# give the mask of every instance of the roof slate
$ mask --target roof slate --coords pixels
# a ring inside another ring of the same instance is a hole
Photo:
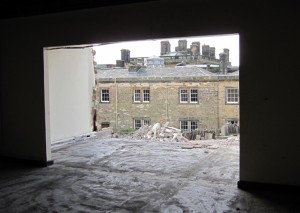
[[[226,79],[227,77],[232,78],[233,76],[238,78],[239,72],[228,73],[227,75],[223,75],[215,73],[213,73],[199,67],[188,67],[182,66],[184,67],[164,68],[141,68],[136,72],[129,72],[128,69],[115,69],[97,70],[96,79],[101,80],[118,78],[116,79],[154,79],[152,78],[159,79],[182,78],[190,78],[197,77],[197,79],[201,78],[206,79],[213,79],[217,78]]]

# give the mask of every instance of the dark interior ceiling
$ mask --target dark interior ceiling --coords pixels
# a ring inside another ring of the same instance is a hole
[[[0,0],[0,19],[7,19],[11,18],[31,16],[69,11],[94,8],[111,6],[129,4],[146,2],[155,1],[163,1],[161,0]],[[221,1],[217,3],[215,1],[211,1],[203,0],[201,3],[201,8],[208,8],[223,7],[226,11],[231,12],[239,10],[246,11],[250,12],[251,15],[255,15],[258,10],[262,11],[275,10],[280,15],[281,11],[285,9],[294,10],[296,13],[296,1],[288,0],[285,1],[284,4],[280,1],[273,1],[270,5],[270,2],[265,2],[243,1],[243,4],[240,4],[239,0],[233,0]],[[170,0],[170,4],[172,1]]]
[[[154,1],[158,0],[25,0],[1,0],[0,5],[0,19],[6,19],[10,18],[31,16],[44,14],[61,12],[68,11],[93,8],[111,6],[116,5],[129,4],[141,2]]]

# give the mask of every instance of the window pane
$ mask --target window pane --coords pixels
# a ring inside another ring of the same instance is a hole
[[[136,130],[140,128],[141,126],[141,120],[134,120],[134,127]]]
[[[134,90],[134,102],[140,102],[140,90]]]
[[[183,130],[188,130],[188,121],[180,121],[180,129]]]
[[[191,89],[191,94],[190,92],[191,98],[190,99],[191,103],[195,103],[198,102],[198,90],[196,89]]]
[[[227,91],[227,102],[230,103],[237,103],[239,102],[238,97],[239,97],[238,93],[238,89],[234,88],[228,88]]]
[[[101,102],[109,102],[109,90],[101,90]]]
[[[150,120],[142,120],[144,121],[143,125],[148,125],[149,127],[150,123]]]
[[[150,90],[146,89],[148,90],[143,90],[143,101],[145,102],[149,102],[150,100]]]
[[[191,121],[191,130],[194,130],[198,128],[197,123],[197,121]]]
[[[186,89],[182,89],[181,91],[180,89],[180,102],[185,103],[189,102],[188,101],[188,91]]]

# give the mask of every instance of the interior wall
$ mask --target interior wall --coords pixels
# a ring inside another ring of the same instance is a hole
[[[236,33],[240,33],[240,96],[241,141],[240,150],[240,180],[253,182],[295,185],[300,185],[300,156],[298,152],[300,148],[297,133],[297,109],[295,101],[298,96],[298,80],[295,76],[297,70],[295,66],[298,56],[295,46],[298,42],[299,34],[296,30],[297,8],[286,4],[261,4],[255,5],[254,3],[234,4],[227,1],[220,4],[213,1],[196,1],[188,0],[183,2],[178,0],[170,1],[161,1],[111,7],[37,17],[7,20],[1,22],[0,51],[2,118],[2,136],[1,155],[21,157],[42,160],[50,160],[47,156],[45,117],[43,55],[43,47],[52,46],[145,39]]]
[[[92,132],[92,101],[93,87],[95,83],[93,64],[93,52],[92,48],[74,49],[53,49],[49,48],[44,50],[44,56],[45,72],[48,72],[48,79],[44,79],[49,82],[49,111],[45,113],[50,115],[50,138],[51,142],[67,139],[87,133]]]

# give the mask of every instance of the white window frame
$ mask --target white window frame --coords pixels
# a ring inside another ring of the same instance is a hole
[[[182,132],[187,131],[191,131],[197,129],[198,129],[198,121],[196,120],[180,120],[179,123],[180,121],[179,126],[180,124],[180,130],[184,131]],[[182,128],[183,122],[186,122],[186,128]]]
[[[146,118],[142,119],[144,118],[137,118],[135,119],[134,120],[134,125],[133,127],[136,131],[137,130],[141,127],[146,125],[150,125],[150,119]],[[139,125],[141,126],[137,128],[137,123],[141,124]]]
[[[189,99],[188,101],[188,89],[180,89],[180,103],[188,103]],[[184,94],[185,98],[184,96],[185,99],[186,97],[186,102],[185,100],[183,101],[182,99]],[[187,91],[184,93],[183,92],[183,91]]]
[[[134,119],[134,129],[137,130],[142,126],[142,120],[140,119]],[[137,127],[137,123],[139,123],[139,127]]]
[[[146,88],[142,89],[134,89],[133,92],[133,102],[136,103],[149,103],[150,101],[150,88]]]
[[[191,120],[190,122],[189,120],[190,126],[190,130],[193,130],[198,129],[198,121]]]
[[[184,120],[180,120],[180,129],[183,131],[188,131],[189,128],[188,121]],[[181,127],[184,126],[182,125],[186,126],[186,129]],[[185,123],[187,124],[182,124]]]
[[[150,102],[150,89],[143,89],[143,102]]]
[[[149,126],[150,124],[150,120],[148,119],[144,119],[142,123],[143,123],[144,126],[147,125]]]
[[[139,89],[135,89],[134,92],[134,102],[136,102],[140,103],[141,101],[141,90]],[[136,98],[139,97],[139,99]]]
[[[190,103],[198,103],[198,89],[190,89]],[[196,94],[196,96],[194,97],[196,100],[197,101],[192,101],[192,95],[193,95]],[[192,92],[193,90],[193,94]]]
[[[109,89],[101,89],[101,102],[104,103],[109,103],[110,98],[109,93]],[[107,91],[107,93],[102,93],[105,91]],[[104,100],[104,95],[106,97]],[[108,100],[106,100],[107,97]]]
[[[239,89],[237,88],[226,88],[226,104],[238,104],[239,102]],[[236,90],[235,92],[231,92],[231,90]],[[233,99],[233,101],[232,101],[228,99]],[[234,95],[232,96],[228,97],[230,96],[228,95]]]
[[[198,90],[197,88],[183,88],[179,90],[179,98],[180,103],[191,103],[193,104],[198,103],[199,99]],[[197,99],[192,101],[192,95],[194,95],[193,99]],[[182,100],[185,99],[187,100]]]

